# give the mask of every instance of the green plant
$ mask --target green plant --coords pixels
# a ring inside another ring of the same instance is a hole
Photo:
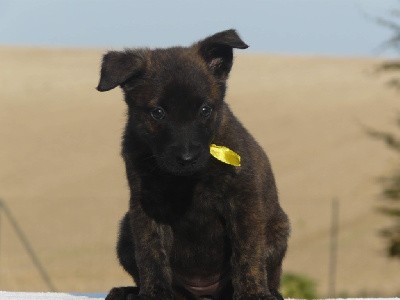
[[[387,256],[400,258],[400,168],[396,168],[390,176],[381,178],[382,190],[382,200],[384,200],[378,210],[392,219],[392,224],[382,229],[381,234],[387,241]],[[395,134],[384,132],[369,130],[370,135],[381,140],[391,149],[399,153],[400,155],[400,137]],[[400,114],[397,119],[397,123],[400,128]]]
[[[282,276],[281,289],[282,295],[286,298],[310,299],[317,299],[316,290],[316,282],[310,278],[306,276],[298,274],[291,273],[287,273]]]
[[[382,203],[379,209],[382,213],[389,217],[392,221],[391,225],[386,227],[381,230],[381,235],[387,240],[387,252],[388,256],[400,259],[400,168],[397,166],[389,176],[383,177],[381,181],[382,185]],[[385,42],[383,48],[391,48],[400,53],[400,9],[394,9],[389,18],[377,18],[378,24],[385,26],[392,31],[392,35],[390,39]],[[392,79],[387,83],[400,91],[400,59],[392,59],[381,64],[378,70],[386,73],[390,73]],[[400,134],[372,130],[368,130],[370,135],[384,142],[388,147],[396,152],[400,155]],[[397,118],[397,125],[400,129],[400,114]]]

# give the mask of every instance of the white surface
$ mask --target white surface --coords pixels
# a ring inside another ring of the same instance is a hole
[[[28,300],[26,299],[35,300],[90,300],[104,300],[104,298],[93,298],[82,296],[76,296],[64,293],[39,293],[17,292],[4,292],[0,291],[0,300]]]
[[[4,292],[0,291],[0,300],[28,300],[26,299],[35,300],[104,300],[104,298],[95,298],[83,296],[76,296],[64,293],[39,293],[17,292]],[[371,299],[377,300],[381,299],[390,300],[400,300],[400,298],[347,298],[347,300],[366,300]],[[324,299],[327,300],[339,300],[343,298],[338,298],[336,299]]]

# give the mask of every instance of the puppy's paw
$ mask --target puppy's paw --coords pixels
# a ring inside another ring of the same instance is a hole
[[[127,300],[155,300],[154,298],[150,298],[146,296],[140,295],[129,295],[127,298]]]
[[[279,295],[281,298],[278,297],[272,294],[270,295],[250,295],[242,296],[238,298],[236,298],[234,299],[241,300],[283,300],[282,295],[281,297],[279,293]]]
[[[136,287],[118,287],[111,289],[111,290],[105,299],[106,300],[128,300],[131,298],[129,297],[135,296],[139,294],[139,289]]]
[[[274,298],[277,300],[284,300],[283,296],[276,290],[271,290],[271,294],[276,297]]]
[[[127,295],[129,296],[125,299],[128,300],[162,300],[160,299],[165,300],[163,299],[167,300],[171,300],[170,299],[172,300],[174,298],[167,298],[153,297],[149,297],[145,295],[136,295],[130,294],[132,295]]]

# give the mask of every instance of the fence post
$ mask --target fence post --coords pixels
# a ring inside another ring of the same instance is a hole
[[[328,281],[329,287],[328,296],[335,299],[336,293],[336,288],[337,266],[337,261],[338,243],[339,225],[338,227],[339,219],[339,204],[338,200],[334,197],[331,204],[331,222],[330,239],[329,268]]]
[[[2,273],[1,269],[2,271],[1,262],[2,264],[1,257],[1,252],[2,254],[1,249],[2,244],[1,242],[2,242],[1,238],[2,238],[1,234],[2,230],[2,215],[3,203],[1,199],[0,198],[0,288],[2,283],[2,282],[1,278],[2,280]]]

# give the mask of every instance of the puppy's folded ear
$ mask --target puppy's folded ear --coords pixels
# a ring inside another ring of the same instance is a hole
[[[140,50],[126,50],[124,51],[111,51],[105,54],[102,61],[101,70],[100,80],[98,85],[97,90],[102,92],[110,90],[122,84],[133,77],[138,74],[144,69],[145,61],[143,54]]]
[[[243,42],[235,30],[232,29],[224,31],[215,34],[195,44],[198,48],[199,53],[205,61],[210,69],[213,73],[218,79],[226,79],[230,71],[232,66],[233,56],[233,48],[244,49],[248,48],[247,44]]]

